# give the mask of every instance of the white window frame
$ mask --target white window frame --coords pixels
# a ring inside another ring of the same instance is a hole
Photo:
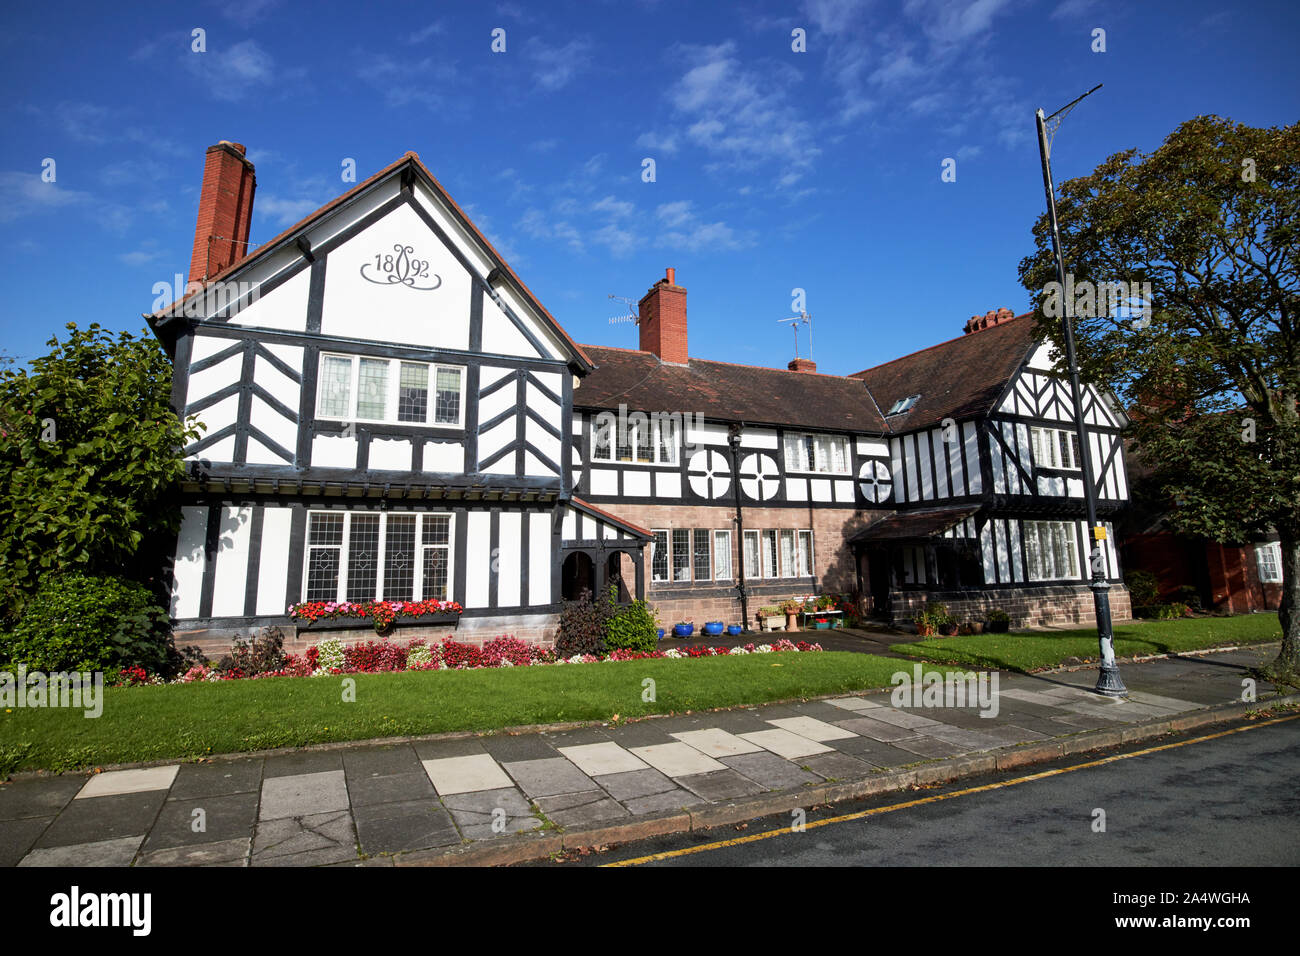
[[[1072,429],[1063,429],[1044,426],[1031,426],[1031,445],[1035,467],[1066,471],[1082,471],[1076,432]],[[1067,464],[1061,454],[1063,447],[1068,450],[1073,461]],[[1061,439],[1062,435],[1066,436],[1063,446]]]
[[[746,529],[743,533],[741,556],[742,565],[746,580],[756,580],[761,578],[759,571],[761,564],[761,538],[757,529]],[[753,561],[749,561],[749,544],[752,540],[753,544]]]
[[[1071,521],[1023,521],[1021,529],[1025,540],[1026,578],[1032,582],[1078,580],[1080,576],[1077,531],[1077,526]],[[1053,535],[1060,535],[1058,540],[1064,542],[1065,567],[1058,567],[1058,557],[1062,556],[1053,549]]]
[[[426,548],[446,548],[448,553],[446,596],[437,600],[451,600],[455,592],[453,549],[455,538],[455,518],[452,512],[379,512],[379,542],[376,560],[376,583],[375,596],[364,600],[382,600],[387,560],[386,544],[388,519],[390,515],[416,517],[412,599],[416,602],[433,598],[424,596],[424,552]],[[351,523],[353,515],[375,515],[373,511],[343,511],[343,531],[341,545],[323,545],[314,547],[337,549],[339,553],[338,578],[333,600],[341,603],[347,601],[348,574],[351,540]],[[307,597],[309,573],[313,548],[310,541],[312,515],[339,515],[339,511],[327,509],[313,509],[308,511],[302,575],[301,600],[332,600]],[[423,538],[425,517],[444,517],[448,519],[448,545],[424,545]]]
[[[664,457],[661,442],[663,420],[647,412],[650,421],[644,423],[639,419],[627,422],[632,452],[631,458],[625,460],[618,457],[618,423],[611,425],[607,453],[602,456],[599,451],[598,436],[605,428],[599,421],[601,412],[591,416],[590,460],[594,462],[645,466],[656,465],[676,466],[679,462],[681,425],[677,422],[675,439],[669,447],[671,454]],[[650,441],[651,459],[644,462],[637,457],[637,449],[641,442],[641,429],[644,424],[650,428]]]
[[[651,543],[651,584],[662,583],[672,583],[671,544],[671,529],[652,529],[653,536]],[[655,576],[655,560],[657,556],[658,537],[661,533],[664,537],[664,560],[665,574],[662,578]]]
[[[402,427],[445,429],[463,429],[465,421],[467,369],[463,366],[441,363],[420,362],[408,359],[329,352],[321,352],[320,357],[321,366],[328,357],[351,361],[349,408],[351,414],[344,416],[327,415],[320,411],[325,383],[323,376],[318,376],[315,411],[317,420],[392,425]],[[359,369],[361,359],[388,362],[388,367],[385,402],[386,417],[381,419],[362,418],[357,415],[359,396]],[[425,422],[398,421],[398,397],[400,393],[401,364],[424,365],[428,371],[428,396]],[[437,403],[437,375],[440,370],[456,371],[459,376],[458,420],[454,423],[433,421]]]
[[[1280,542],[1270,542],[1255,546],[1258,575],[1260,583],[1281,583],[1283,579]]]
[[[729,581],[734,579],[733,559],[731,543],[732,539],[730,530],[715,529],[710,532],[713,549],[712,573],[714,581]],[[720,567],[720,558],[725,557],[725,568]]]
[[[782,451],[786,472],[793,474],[848,476],[852,473],[851,443],[847,437],[822,433],[802,432],[784,432],[782,442]],[[842,453],[840,469],[834,468],[834,452],[828,447],[823,451],[818,444],[819,441],[838,443]],[[814,464],[812,469],[807,468],[804,442],[812,440]],[[800,443],[798,459],[800,463],[798,467],[791,465],[791,451],[790,444],[793,440]]]

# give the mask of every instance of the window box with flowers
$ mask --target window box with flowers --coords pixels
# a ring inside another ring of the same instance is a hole
[[[387,634],[399,626],[409,624],[438,625],[457,624],[463,609],[454,601],[431,599],[417,602],[387,601],[351,602],[318,601],[295,604],[288,608],[288,616],[301,628],[347,630],[371,627],[379,634]]]

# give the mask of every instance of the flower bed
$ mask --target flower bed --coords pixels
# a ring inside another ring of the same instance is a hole
[[[750,644],[735,648],[702,646],[649,651],[616,650],[602,657],[589,654],[557,657],[554,651],[527,644],[511,636],[503,636],[488,642],[481,648],[448,639],[435,644],[417,640],[405,644],[380,640],[346,645],[334,638],[323,640],[311,647],[302,655],[286,654],[284,667],[251,675],[236,669],[220,672],[205,665],[195,665],[172,683],[208,682],[271,677],[300,677],[416,670],[456,670],[624,661],[644,659],[677,659],[774,653],[806,653],[823,651],[819,644],[781,639],[772,644]],[[123,686],[165,682],[134,669],[113,685]]]

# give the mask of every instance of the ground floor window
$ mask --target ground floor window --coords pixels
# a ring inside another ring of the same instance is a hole
[[[807,529],[757,529],[744,531],[744,566],[746,579],[811,577],[813,573],[813,532]]]
[[[309,512],[304,591],[306,601],[413,601],[450,598],[452,515],[444,514],[346,512]]]
[[[1256,557],[1260,583],[1277,583],[1282,581],[1280,542],[1273,542],[1256,546]]]
[[[1079,577],[1078,550],[1075,525],[1070,522],[1040,521],[1026,521],[1022,523],[1029,581],[1065,580]]]
[[[727,530],[700,529],[653,530],[654,537],[651,548],[651,581],[657,583],[705,583],[711,581],[729,581],[732,577],[731,532]]]

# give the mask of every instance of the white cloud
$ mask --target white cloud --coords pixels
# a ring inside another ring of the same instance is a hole
[[[742,63],[732,40],[713,46],[685,46],[673,51],[688,63],[685,73],[669,88],[669,100],[675,111],[687,121],[686,138],[693,144],[718,157],[718,162],[734,169],[753,170],[764,164],[778,164],[782,179],[797,180],[808,172],[821,150],[814,144],[814,128],[789,101],[788,92],[796,87],[802,76],[792,67],[781,63],[758,66]]]
[[[648,132],[639,136],[636,142],[637,146],[650,150],[671,155],[675,154],[678,150],[677,136],[674,134],[662,135],[652,132]]]
[[[0,175],[0,222],[6,222],[28,216],[91,203],[93,199],[90,193],[63,188],[56,183],[43,181],[40,174],[16,171],[2,171]]]
[[[187,53],[182,61],[193,75],[206,86],[209,93],[216,99],[231,102],[240,100],[256,90],[271,88],[288,77],[280,75],[273,57],[254,40],[249,39],[224,49],[210,45],[206,53]]]
[[[622,200],[617,200],[612,196],[606,196],[592,205],[591,209],[595,212],[605,213],[616,218],[624,218],[632,215],[636,211],[633,203]]]
[[[590,65],[590,55],[592,47],[590,41],[576,37],[560,47],[547,47],[539,40],[534,39],[528,44],[527,55],[533,64],[533,80],[541,89],[550,92],[563,88]]]
[[[323,203],[311,198],[287,199],[272,195],[258,194],[254,206],[254,211],[261,216],[265,216],[272,222],[280,226],[289,226],[299,221],[320,207]]]
[[[407,39],[407,43],[413,45],[422,43],[427,40],[432,36],[439,35],[444,32],[444,26],[442,21],[436,21],[414,32]]]

